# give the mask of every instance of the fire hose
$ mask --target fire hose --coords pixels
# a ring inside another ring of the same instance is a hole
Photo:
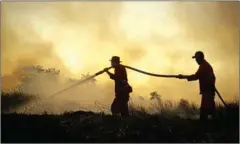
[[[172,78],[178,78],[178,75],[164,75],[151,73],[140,70],[129,66],[123,65],[123,66],[127,68],[141,73],[152,76],[157,77]],[[225,107],[227,107],[227,105],[223,99],[221,95],[215,86],[214,87],[215,91],[223,104],[224,104]]]
[[[169,78],[178,78],[178,75],[170,75],[156,74],[143,71],[129,66],[123,65],[121,66],[125,66],[123,67],[130,69],[134,71],[136,71],[140,73],[146,74],[147,75],[156,77]],[[101,70],[103,71],[100,71],[89,77],[76,83],[75,84],[68,87],[60,91],[53,95],[52,96],[53,98],[56,94],[57,95],[73,87],[83,83],[101,74],[105,72],[105,70]],[[226,108],[227,106],[227,105],[223,99],[221,95],[215,86],[214,85],[215,91],[219,97],[221,101],[224,105]],[[106,70],[108,70],[112,68],[113,67],[110,67],[106,68]]]

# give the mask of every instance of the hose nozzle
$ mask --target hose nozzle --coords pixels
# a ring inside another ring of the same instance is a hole
[[[100,71],[95,74],[95,76],[99,75],[105,72],[105,69],[104,70]],[[109,67],[107,68],[106,69],[108,70],[112,68],[113,67]]]

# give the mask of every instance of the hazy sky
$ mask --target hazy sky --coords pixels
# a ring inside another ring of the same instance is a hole
[[[120,56],[124,64],[150,72],[162,74],[190,74],[195,73],[198,67],[197,63],[190,57],[198,50],[202,50],[213,67],[217,78],[216,86],[226,100],[230,100],[239,95],[238,91],[239,79],[239,40],[238,31],[237,2],[107,2],[15,2],[3,2],[1,11],[2,17],[2,35],[1,37],[2,63],[3,88],[13,87],[18,80],[20,69],[24,66],[34,64],[39,64],[45,67],[54,67],[61,70],[62,73],[71,77],[77,77],[86,72],[94,73],[110,65],[108,60],[114,55]],[[153,91],[157,91],[162,94],[165,98],[173,100],[184,98],[194,101],[200,100],[198,83],[194,82],[190,83],[184,80],[158,78],[152,77],[128,70],[128,75],[129,81],[134,89],[133,95],[139,95],[146,96]],[[113,83],[105,73],[97,78],[99,85],[103,85],[106,88],[113,89]]]

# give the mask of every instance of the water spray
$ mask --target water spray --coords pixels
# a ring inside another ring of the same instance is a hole
[[[59,94],[68,90],[71,89],[71,88],[84,83],[84,82],[88,81],[101,74],[105,72],[103,69],[102,71],[100,71],[89,77],[79,81],[76,83],[58,92],[50,96],[52,97],[52,98]],[[107,70],[111,69],[113,67],[108,67]]]

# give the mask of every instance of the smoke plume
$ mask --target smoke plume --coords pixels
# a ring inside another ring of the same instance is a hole
[[[104,105],[109,105],[114,96],[113,83],[106,74],[101,75],[97,78],[97,83],[96,87],[92,85],[87,87],[79,86],[60,95],[52,100],[47,96],[73,83],[66,82],[68,78],[74,78],[79,79],[82,74],[88,73],[92,74],[110,65],[108,60],[115,55],[120,56],[124,64],[143,70],[150,72],[162,74],[191,74],[195,73],[198,67],[196,62],[190,58],[197,50],[201,50],[205,53],[207,61],[213,66],[217,79],[217,87],[226,100],[232,100],[239,95],[238,89],[239,83],[239,54],[238,45],[239,41],[238,31],[237,2],[2,2],[1,42],[2,60],[2,90],[7,90],[15,87],[20,82],[20,78],[23,74],[22,69],[27,66],[34,65],[40,65],[46,68],[55,68],[60,70],[60,80],[53,80],[41,74],[26,92],[36,93],[47,101],[62,104],[68,101],[74,102],[78,105],[90,105],[97,101],[105,102]],[[128,70],[129,83],[133,86],[134,91],[131,95],[134,100],[141,96],[145,98],[150,98],[149,93],[153,91],[157,91],[161,94],[163,99],[176,100],[183,98],[198,103],[200,100],[198,82],[189,83],[183,80],[150,77],[130,70]],[[67,109],[67,103],[62,108]]]

